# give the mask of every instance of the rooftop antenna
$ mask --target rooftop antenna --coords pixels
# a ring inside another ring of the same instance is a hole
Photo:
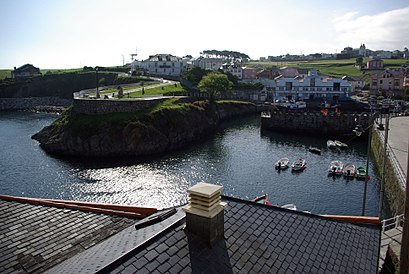
[[[131,55],[130,53],[132,61],[134,60],[134,59],[137,55],[137,46],[136,48],[135,53],[131,53]]]

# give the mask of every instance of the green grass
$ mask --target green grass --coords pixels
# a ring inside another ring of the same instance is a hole
[[[186,92],[186,90],[182,87],[180,83],[179,82],[176,86],[176,87],[173,85],[169,85],[161,87],[153,88],[149,89],[145,89],[145,96],[148,95],[156,95],[161,94],[166,95],[167,93],[178,92]],[[137,91],[135,92],[131,92],[130,95],[131,99],[133,97],[139,97],[143,96],[142,93],[142,91]],[[125,95],[124,98],[127,98],[127,95]]]
[[[303,61],[281,62],[250,62],[248,65],[252,67],[259,66],[266,67],[264,68],[278,67],[278,68],[287,66],[292,67],[308,69],[317,69],[322,74],[323,74],[335,77],[349,76],[356,77],[362,77],[366,80],[369,79],[369,75],[377,71],[367,71],[364,73],[356,68],[355,67],[355,57],[350,59],[336,60]],[[393,68],[399,67],[402,65],[409,65],[409,60],[403,59],[384,59],[384,63],[386,68]],[[368,58],[364,58],[364,64],[370,59]]]
[[[11,70],[7,69],[0,69],[0,80],[2,80],[6,78],[11,78]]]

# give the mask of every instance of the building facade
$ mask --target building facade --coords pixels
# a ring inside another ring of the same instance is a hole
[[[14,67],[14,69],[11,73],[12,78],[15,79],[22,78],[26,78],[30,77],[37,76],[41,75],[40,70],[40,69],[30,64],[26,64],[18,68]]]
[[[178,57],[168,54],[159,54],[150,56],[147,60],[141,61],[134,61],[131,65],[133,71],[138,67],[145,69],[149,74],[154,75],[163,75],[176,76],[180,76],[182,71],[183,66],[182,59]]]
[[[251,81],[256,79],[257,77],[257,69],[255,68],[243,67],[242,70],[242,80],[247,81]]]
[[[350,96],[352,85],[345,79],[318,75],[317,70],[310,70],[307,75],[299,75],[295,77],[285,77],[281,75],[272,80],[266,79],[259,79],[262,84],[266,87],[266,89],[272,93],[275,100],[314,100],[337,101],[341,99],[344,99]]]
[[[221,68],[226,61],[226,59],[224,58],[212,57],[208,57],[200,56],[193,61],[193,65],[199,67],[203,69],[210,70],[217,70]]]
[[[369,60],[367,63],[367,69],[372,70],[376,70],[385,68],[384,67],[384,61],[380,59],[376,59],[372,60]]]
[[[400,95],[403,91],[404,82],[405,74],[405,69],[387,69],[383,71],[378,73],[376,73],[371,75],[370,91],[374,94],[383,94],[389,96]]]

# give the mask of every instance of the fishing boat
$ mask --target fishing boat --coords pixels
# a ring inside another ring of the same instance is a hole
[[[355,177],[356,171],[356,167],[352,163],[348,163],[344,165],[343,170],[343,175],[346,177]]]
[[[268,200],[268,194],[264,194],[264,195],[259,196],[252,200],[254,202],[267,205],[270,205],[270,202]]]
[[[316,147],[311,147],[311,146],[307,149],[312,153],[320,155],[321,154],[321,150],[320,149]]]
[[[284,208],[292,210],[297,210],[297,209],[296,205],[291,203],[292,204],[287,204],[280,206],[277,204],[271,204],[268,199],[268,194],[266,194],[259,196],[252,200],[254,202],[266,205],[278,206]]]
[[[334,142],[337,148],[338,147],[342,149],[348,148],[348,145],[338,140],[335,140]]]
[[[362,167],[358,167],[356,170],[356,175],[355,175],[357,179],[364,180],[365,180],[366,172],[366,168]],[[368,178],[369,180],[369,176],[368,174]]]
[[[335,149],[337,147],[335,142],[331,140],[327,140],[327,147],[330,149]]]
[[[303,171],[306,167],[306,160],[303,158],[298,158],[298,159],[294,161],[291,167],[292,167],[292,171]]]
[[[282,158],[278,160],[275,164],[275,169],[279,170],[283,170],[288,168],[289,166],[289,159],[287,158]]]
[[[330,166],[328,170],[328,174],[331,175],[341,175],[343,171],[343,167],[344,165],[342,161],[335,160],[330,163]]]

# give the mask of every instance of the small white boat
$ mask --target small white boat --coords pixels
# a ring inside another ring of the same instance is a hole
[[[288,168],[289,166],[289,159],[287,158],[282,158],[278,160],[275,164],[275,169],[279,170],[283,170]]]
[[[327,140],[327,147],[331,149],[335,149],[337,147],[335,142],[331,140]]]
[[[292,171],[303,171],[306,167],[306,160],[303,158],[298,158],[298,159],[294,161],[291,167],[292,167]]]
[[[284,208],[292,210],[297,210],[297,208],[295,204],[287,204],[283,205],[280,207]]]
[[[344,166],[343,162],[337,160],[330,162],[330,168],[329,166],[328,173],[331,175],[341,175],[343,171],[343,166]]]
[[[343,171],[343,175],[346,177],[353,177],[351,178],[355,177],[356,171],[356,167],[352,163],[348,163],[344,165]]]
[[[343,148],[348,148],[348,145],[338,140],[335,140],[334,142],[336,146],[336,147]]]

